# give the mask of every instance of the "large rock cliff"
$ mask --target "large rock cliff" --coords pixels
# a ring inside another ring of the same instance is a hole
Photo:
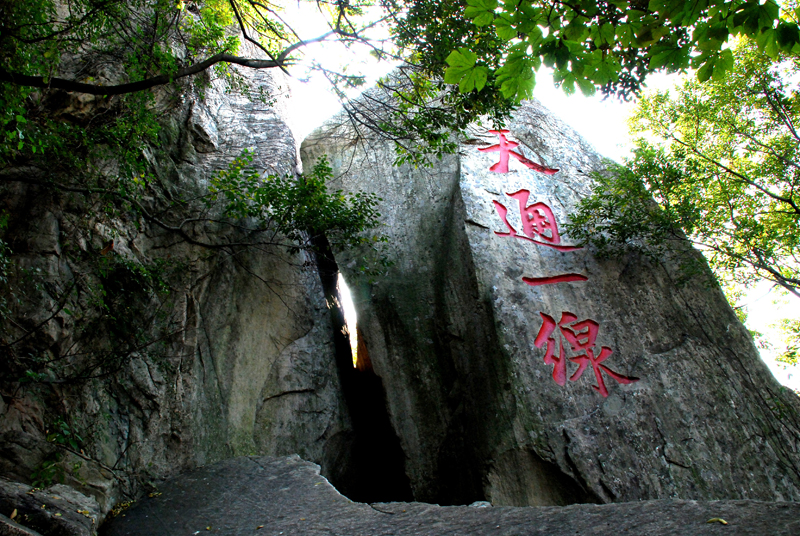
[[[336,188],[380,194],[390,269],[377,280],[360,274],[360,251],[340,252],[336,258],[353,292],[359,316],[360,348],[369,352],[356,371],[336,348],[339,340],[313,255],[288,251],[256,232],[208,217],[207,227],[195,228],[192,218],[162,212],[148,220],[126,209],[112,209],[79,187],[54,187],[52,170],[28,166],[0,170],[1,211],[9,218],[2,238],[9,246],[9,283],[3,287],[0,387],[0,514],[17,509],[27,524],[76,523],[89,535],[113,505],[147,490],[157,497],[154,481],[197,466],[240,455],[297,455],[316,463],[338,489],[355,501],[414,500],[455,505],[486,499],[497,505],[558,505],[670,498],[800,500],[800,403],[777,385],[708,272],[683,282],[679,265],[699,255],[687,245],[660,259],[601,259],[572,243],[561,226],[591,185],[590,172],[603,169],[601,159],[578,135],[533,101],[520,108],[505,133],[475,127],[456,153],[422,169],[394,165],[394,146],[376,135],[355,134],[342,115],[307,138],[301,151],[306,169],[325,153],[336,169]],[[249,148],[258,169],[277,174],[295,173],[297,148],[285,120],[284,99],[270,105],[229,94],[214,83],[200,93],[187,90],[179,100],[159,93],[160,139],[146,153],[161,194],[192,200],[206,193],[210,178]],[[100,103],[67,95],[59,105],[74,118],[109,112]],[[278,96],[286,80],[262,71],[249,79]],[[60,482],[71,486],[43,493],[23,484]],[[155,210],[160,205],[145,196],[141,202]]]
[[[687,245],[656,262],[640,257],[599,260],[589,248],[576,248],[560,227],[591,186],[590,172],[602,169],[601,158],[574,132],[536,102],[526,102],[501,135],[476,126],[456,154],[435,162],[431,168],[393,167],[394,144],[353,129],[346,115],[333,119],[306,139],[300,149],[305,167],[324,154],[332,161],[340,188],[380,193],[391,268],[387,277],[371,282],[354,271],[356,251],[337,258],[354,296],[361,330],[375,371],[385,386],[390,416],[405,455],[406,468],[416,500],[461,505],[485,498],[497,505],[560,505],[579,502],[614,502],[662,498],[800,500],[800,403],[775,382],[708,271],[681,282],[680,262],[699,255]]]
[[[4,237],[10,248],[11,275],[4,328],[0,415],[0,476],[11,481],[48,483],[62,481],[99,501],[94,515],[101,517],[118,501],[135,497],[149,481],[234,455],[299,454],[329,469],[348,443],[350,425],[336,371],[329,313],[311,255],[303,252],[292,254],[277,246],[207,248],[185,241],[179,234],[121,211],[109,215],[102,206],[88,204],[89,197],[44,185],[52,178],[46,168],[3,169],[0,208],[9,218]],[[295,173],[297,149],[286,119],[285,78],[260,71],[248,79],[278,99],[270,105],[228,93],[216,82],[200,93],[187,90],[177,101],[170,93],[159,94],[160,139],[148,154],[152,172],[165,191],[188,198],[203,193],[210,175],[228,166],[245,148],[251,150],[256,168],[274,174]],[[254,236],[220,226],[216,242],[228,245]],[[64,95],[67,110],[82,107],[84,116],[99,112],[74,95]],[[15,504],[11,493],[0,494],[2,512],[9,515]],[[143,292],[149,278],[164,278],[164,288]],[[159,276],[148,269],[163,266]]]

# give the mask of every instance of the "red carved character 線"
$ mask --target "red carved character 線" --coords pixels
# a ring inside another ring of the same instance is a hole
[[[559,341],[559,356],[555,357],[556,338],[552,335],[558,326],[561,336],[568,341],[573,353],[580,354],[568,359],[579,365],[577,370],[569,377],[570,381],[577,381],[581,376],[586,368],[591,364],[598,385],[592,387],[604,397],[609,396],[602,373],[605,373],[618,382],[624,384],[628,384],[638,381],[638,378],[625,376],[615,372],[601,363],[614,353],[610,348],[605,346],[601,347],[599,355],[595,355],[596,340],[599,330],[599,325],[596,321],[589,319],[578,322],[577,316],[568,312],[563,312],[561,319],[557,324],[551,316],[540,312],[543,323],[533,345],[539,348],[546,343],[545,364],[553,364],[553,378],[559,386],[565,385],[567,372],[565,351],[563,339]]]

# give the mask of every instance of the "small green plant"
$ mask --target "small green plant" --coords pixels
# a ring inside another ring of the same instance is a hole
[[[259,228],[288,238],[289,242],[284,244],[293,254],[302,249],[314,249],[315,238],[325,236],[333,249],[353,248],[367,246],[379,252],[378,246],[388,240],[379,233],[367,233],[379,227],[381,215],[376,206],[382,199],[375,194],[362,192],[345,193],[341,190],[328,191],[327,183],[333,178],[333,171],[324,155],[320,158],[310,173],[297,177],[272,175],[264,177],[251,166],[253,155],[245,150],[230,166],[213,177],[209,188],[210,194],[204,201],[209,208],[218,207],[220,203],[223,216],[234,220],[255,219],[260,223]],[[372,269],[387,264],[384,257],[378,253],[372,264]]]
[[[49,442],[65,447],[69,448],[74,451],[79,451],[84,440],[69,426],[69,424],[60,417],[56,419],[56,420],[51,429],[47,431],[46,440]]]
[[[24,376],[19,379],[19,383],[41,383],[47,381],[49,378],[48,374],[40,372],[36,372],[30,369],[25,371]]]
[[[56,483],[63,483],[65,479],[65,471],[61,463],[63,455],[59,452],[54,452],[49,455],[39,464],[31,475],[32,486],[35,488],[44,489]]]
[[[46,456],[43,460],[35,469],[31,476],[32,485],[36,488],[46,488],[56,482],[63,483],[67,472],[63,451],[55,450]],[[83,438],[62,417],[58,417],[46,431],[46,441],[54,444],[62,449],[78,452],[82,449]],[[82,461],[72,462],[70,468],[72,473],[77,473],[82,466]]]

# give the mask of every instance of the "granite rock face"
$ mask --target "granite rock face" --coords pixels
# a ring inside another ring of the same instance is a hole
[[[89,536],[96,534],[100,521],[104,516],[97,501],[65,485],[57,484],[47,490],[33,489],[28,486],[0,479],[0,511],[14,517],[14,521],[5,516],[0,516],[0,536],[5,534],[3,530],[14,536],[42,534],[46,536]],[[26,528],[38,532],[25,532]],[[22,527],[16,526],[18,520]]]
[[[250,457],[229,460],[182,475],[163,484],[161,496],[145,499],[126,512],[125,517],[115,517],[100,530],[106,536],[170,535],[215,533],[234,536],[260,534],[355,536],[447,535],[452,534],[489,535],[573,536],[577,534],[641,534],[665,536],[723,535],[784,536],[795,535],[800,528],[800,504],[750,501],[707,501],[661,500],[605,505],[586,504],[563,507],[498,507],[442,506],[419,503],[381,503],[369,505],[352,502],[338,493],[319,473],[318,467],[297,458],[277,458]]]
[[[24,182],[13,182],[14,174],[47,179],[47,169],[4,170],[0,210],[10,215],[6,237],[16,271],[11,286],[23,299],[12,305],[11,318],[18,323],[6,331],[2,342],[21,340],[5,350],[42,356],[54,363],[32,381],[18,382],[23,372],[0,367],[0,475],[19,482],[62,481],[99,501],[99,522],[114,504],[147,488],[147,481],[232,456],[251,454],[278,455],[299,454],[327,468],[341,453],[340,435],[348,436],[350,426],[336,371],[329,313],[312,259],[307,253],[290,254],[278,247],[209,250],[177,239],[175,235],[123,213],[102,221],[78,198]],[[167,155],[149,154],[154,175],[170,189],[190,196],[204,190],[212,173],[227,167],[246,148],[254,154],[254,166],[269,173],[294,174],[298,160],[295,140],[285,120],[284,77],[261,71],[248,79],[280,98],[274,107],[229,94],[215,83],[200,96],[191,92],[176,102],[160,94],[160,147]],[[173,289],[161,302],[131,300],[114,324],[101,317],[93,334],[81,332],[87,321],[78,315],[95,296],[80,289],[103,288],[105,302],[112,302],[117,286],[129,285],[130,279],[97,279],[84,260],[113,258],[124,275],[150,262],[177,265],[182,287]],[[69,367],[98,351],[86,341],[109,342],[102,326],[120,328],[149,316],[160,319],[159,329],[133,333],[149,343],[81,376]],[[242,237],[222,228],[217,239],[234,242]]]
[[[669,498],[701,500],[723,499],[800,500],[800,405],[795,394],[780,387],[762,363],[751,340],[708,273],[681,285],[678,265],[699,254],[687,246],[656,262],[636,257],[600,261],[589,248],[576,249],[561,227],[578,201],[590,191],[590,172],[602,169],[601,158],[574,132],[536,102],[528,102],[517,112],[505,135],[522,157],[510,156],[507,173],[489,171],[500,159],[501,151],[479,151],[502,143],[498,135],[476,127],[457,152],[426,169],[392,166],[395,156],[391,143],[355,135],[344,117],[332,120],[305,139],[300,152],[306,169],[325,153],[333,165],[339,188],[379,193],[392,266],[387,277],[372,283],[355,271],[357,252],[343,253],[338,259],[356,303],[360,326],[372,363],[385,388],[389,413],[405,454],[406,469],[416,500],[446,504],[466,504],[486,498],[496,505],[560,505],[582,502],[604,503]]]

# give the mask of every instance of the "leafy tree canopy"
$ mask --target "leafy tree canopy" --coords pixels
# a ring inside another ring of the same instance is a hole
[[[289,69],[308,44],[335,39],[346,45],[357,43],[367,44],[380,54],[380,42],[368,39],[361,34],[381,22],[380,16],[366,20],[363,9],[371,4],[370,0],[346,2],[313,1],[328,22],[328,30],[309,39],[284,21],[285,14],[280,3],[257,0],[206,0],[202,1],[166,0],[28,0],[24,2],[0,0],[0,130],[13,145],[5,145],[0,153],[0,165],[31,156],[32,152],[57,147],[64,136],[64,121],[48,122],[41,105],[56,89],[104,97],[120,95],[114,104],[141,109],[142,100],[148,100],[148,89],[170,84],[185,77],[204,72],[225,80],[229,87],[266,100],[271,96],[258,93],[262,88],[251,88],[232,66],[261,69],[270,68]],[[345,84],[359,84],[363,78],[339,74],[335,81]],[[202,85],[208,78],[194,79]]]
[[[218,64],[235,64],[256,69],[271,68],[285,69],[297,62],[297,55],[309,44],[335,39],[346,44],[369,41],[361,33],[381,22],[381,17],[363,23],[364,8],[372,4],[371,0],[341,2],[315,1],[321,14],[326,17],[329,29],[318,36],[301,38],[302,29],[286,24],[283,3],[257,0],[206,0],[202,1],[142,0],[33,0],[24,2],[0,2],[0,80],[23,86],[60,89],[99,95],[116,95],[140,91],[206,70]],[[92,76],[99,66],[113,66],[127,81],[122,83],[97,80]],[[250,54],[239,55],[245,43],[252,47]],[[379,51],[376,40],[369,45]]]
[[[703,83],[690,79],[674,92],[662,92],[643,98],[631,122],[632,130],[643,135],[637,141],[634,156],[622,166],[612,165],[609,174],[599,177],[599,186],[594,195],[584,200],[573,219],[572,233],[608,252],[633,246],[651,251],[687,235],[704,253],[716,275],[724,283],[746,284],[757,279],[768,279],[800,299],[800,95],[796,82],[800,61],[795,57],[780,56],[776,63],[751,40],[743,40],[732,52],[734,65],[725,77]]]
[[[723,45],[734,35],[750,35],[769,56],[800,51],[800,32],[794,21],[782,17],[775,0],[707,0],[692,2],[673,0],[594,1],[472,0],[305,0],[327,17],[329,30],[309,39],[287,22],[281,3],[255,0],[32,0],[24,2],[0,1],[0,78],[5,98],[0,127],[13,123],[32,88],[61,89],[99,95],[129,94],[212,69],[234,86],[248,90],[231,66],[289,69],[309,43],[331,40],[367,46],[378,58],[404,59],[412,73],[407,81],[386,84],[399,102],[390,121],[367,118],[362,124],[387,133],[405,153],[413,153],[419,141],[430,152],[439,154],[455,150],[440,130],[464,127],[472,119],[484,115],[501,124],[517,101],[531,96],[537,69],[543,64],[553,67],[556,81],[567,91],[601,92],[627,98],[638,93],[647,74],[657,70],[697,69],[699,79],[720,78],[732,68],[733,52]],[[363,82],[363,76],[332,71],[327,66],[317,65],[334,84],[354,85]],[[386,22],[396,49],[388,50],[384,41],[370,38],[367,31]]]
[[[731,36],[743,35],[755,38],[760,48],[774,59],[778,53],[800,53],[800,32],[796,23],[780,16],[780,8],[774,0],[751,0],[741,1],[707,0],[687,2],[679,0],[606,0],[602,1],[466,0],[465,16],[481,31],[475,40],[456,43],[446,61],[445,80],[458,86],[460,92],[479,91],[488,86],[500,91],[505,98],[517,101],[531,96],[535,81],[535,72],[542,63],[554,69],[555,80],[569,93],[578,88],[590,95],[599,87],[606,94],[614,94],[625,98],[638,93],[647,74],[657,70],[680,71],[690,68],[697,69],[698,80],[719,79],[734,66],[733,52],[724,46]],[[486,54],[487,39],[492,49]]]

